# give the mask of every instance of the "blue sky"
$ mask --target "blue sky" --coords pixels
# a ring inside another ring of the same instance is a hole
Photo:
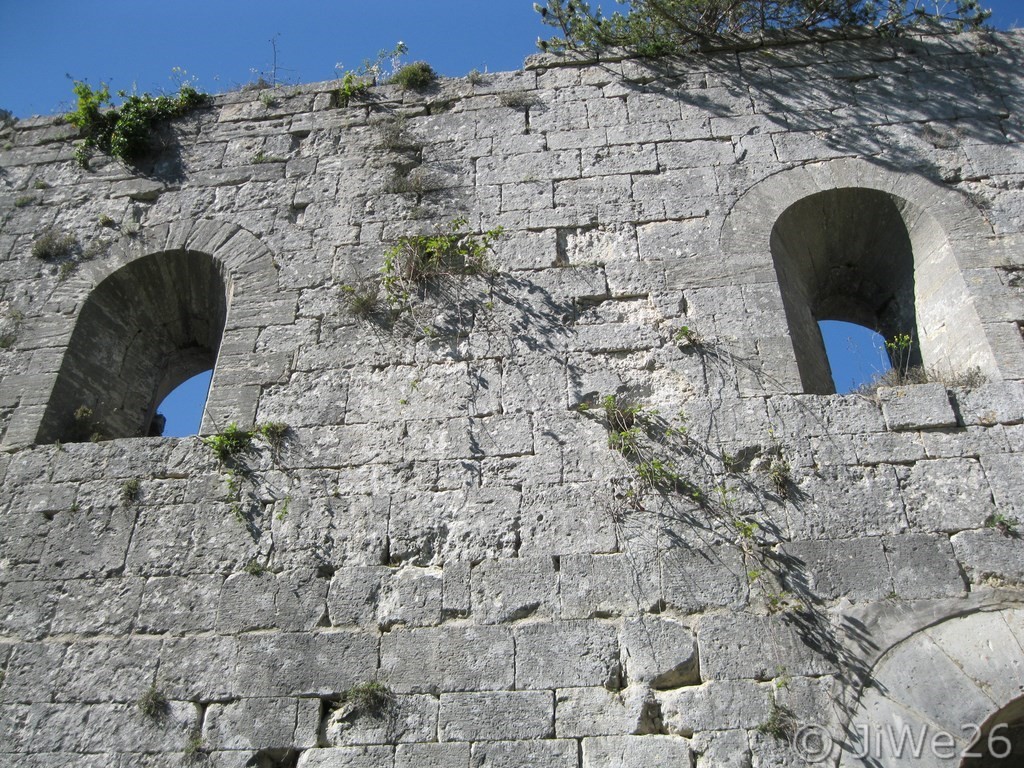
[[[550,35],[551,29],[541,24],[530,0],[298,0],[291,2],[260,0],[179,0],[163,3],[140,0],[0,0],[0,73],[0,106],[20,117],[66,111],[71,105],[71,84],[66,75],[97,85],[105,81],[114,89],[175,90],[170,71],[178,66],[197,78],[202,89],[212,92],[228,90],[270,73],[273,65],[272,39],[277,41],[279,77],[289,82],[311,82],[334,78],[336,62],[352,69],[382,49],[391,49],[400,39],[409,46],[409,59],[426,59],[444,76],[459,76],[473,69],[496,71],[519,69],[525,57],[536,52],[536,37]],[[1024,20],[1022,0],[982,0],[994,12],[993,25],[1004,29]]]
[[[20,117],[66,110],[72,101],[68,74],[96,85],[102,81],[116,89],[175,90],[169,77],[174,66],[188,70],[208,92],[225,91],[254,80],[261,72],[268,78],[273,66],[272,40],[276,40],[279,78],[289,82],[312,82],[334,78],[337,62],[351,69],[401,40],[409,46],[408,60],[426,59],[444,76],[464,75],[472,69],[495,71],[518,69],[526,56],[536,52],[536,37],[548,34],[528,0],[380,0],[357,2],[350,0],[289,2],[205,0],[176,0],[167,4],[139,0],[40,0],[36,2],[0,0],[3,10],[0,37],[0,70],[8,74],[0,85],[0,105]]]
[[[275,45],[277,78],[284,83],[312,82],[336,78],[336,64],[351,69],[402,41],[409,47],[408,60],[426,59],[442,76],[463,76],[471,70],[500,71],[519,69],[525,57],[536,52],[536,38],[550,36],[552,30],[541,23],[531,0],[340,0],[273,0],[176,0],[171,4],[143,0],[0,0],[0,73],[0,106],[18,117],[67,111],[72,107],[71,78],[110,85],[112,90],[175,91],[172,69],[184,69],[202,90],[215,93],[273,76]],[[881,366],[876,340],[840,327],[826,333],[826,342],[844,361],[834,374],[840,390]],[[179,417],[204,398],[209,377],[193,383],[177,407],[160,409],[169,415],[168,435],[194,433],[198,426],[178,424]],[[1024,23],[1022,0],[982,0],[994,13],[991,24],[1003,30]],[[849,367],[859,352],[866,357],[862,373]]]

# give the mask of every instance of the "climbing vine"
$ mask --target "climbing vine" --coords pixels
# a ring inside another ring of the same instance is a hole
[[[768,577],[779,570],[771,549],[774,543],[769,532],[754,515],[736,508],[735,496],[739,486],[783,500],[789,497],[791,482],[789,460],[770,434],[771,444],[741,457],[715,451],[692,436],[683,411],[670,418],[663,417],[658,410],[619,393],[592,396],[577,405],[576,411],[601,422],[607,433],[608,447],[622,455],[629,468],[628,476],[613,481],[613,493],[620,520],[632,513],[647,513],[682,504],[680,518],[721,536],[741,554],[747,585],[758,588],[768,613],[786,612],[800,607],[799,600]],[[760,486],[752,482],[748,470],[761,477]]]

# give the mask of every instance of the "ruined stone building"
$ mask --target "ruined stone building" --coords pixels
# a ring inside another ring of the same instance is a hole
[[[97,154],[87,170],[75,163],[76,129],[57,118],[26,119],[0,132],[0,766],[24,768],[152,768],[190,764],[232,768],[582,768],[1019,765],[1024,750],[1024,346],[1024,36],[1020,32],[892,38],[822,37],[722,50],[671,62],[530,59],[523,71],[445,80],[419,92],[385,84],[346,100],[335,82],[230,94],[160,130],[158,151],[134,167]],[[817,322],[842,319],[913,339],[897,362],[923,366],[928,378],[837,396]],[[192,373],[214,369],[202,432],[218,439],[147,437],[159,400]]]

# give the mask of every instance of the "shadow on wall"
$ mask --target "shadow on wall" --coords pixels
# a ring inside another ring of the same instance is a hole
[[[624,84],[638,91],[660,93],[685,105],[706,116],[727,118],[748,114],[751,104],[765,127],[738,126],[744,134],[781,132],[776,148],[781,162],[801,162],[831,156],[858,155],[906,170],[916,168],[931,179],[955,184],[962,180],[963,152],[943,156],[943,151],[965,146],[969,162],[984,164],[984,145],[1024,140],[1024,128],[1007,123],[1011,103],[1019,97],[1008,89],[1023,65],[1018,51],[1000,46],[1000,36],[984,31],[966,35],[940,35],[922,40],[907,37],[881,41],[869,34],[862,40],[835,41],[836,34],[824,30],[810,40],[821,39],[821,45],[808,45],[805,37],[796,44],[768,46],[739,52],[735,58],[713,51],[705,61],[708,76],[680,81],[678,63],[673,59],[632,62],[636,75]],[[894,122],[892,104],[900,104],[898,122]],[[966,94],[971,94],[969,109],[962,106]],[[951,57],[961,66],[949,67]]]

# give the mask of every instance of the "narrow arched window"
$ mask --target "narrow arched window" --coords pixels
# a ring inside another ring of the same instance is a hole
[[[96,286],[81,308],[37,437],[38,443],[143,436],[157,432],[156,408],[167,394],[192,376],[214,368],[227,313],[228,287],[217,261],[205,254],[185,250],[148,255],[123,266]]]
[[[808,393],[829,394],[842,389],[845,382],[835,382],[819,324],[823,321],[843,321],[870,329],[889,342],[890,361],[906,370],[926,368],[943,372],[967,372],[971,367],[991,368],[991,356],[986,347],[975,342],[984,336],[965,282],[958,269],[944,230],[934,218],[891,193],[867,188],[839,188],[810,195],[790,205],[777,220],[771,232],[770,246],[803,389]]]

